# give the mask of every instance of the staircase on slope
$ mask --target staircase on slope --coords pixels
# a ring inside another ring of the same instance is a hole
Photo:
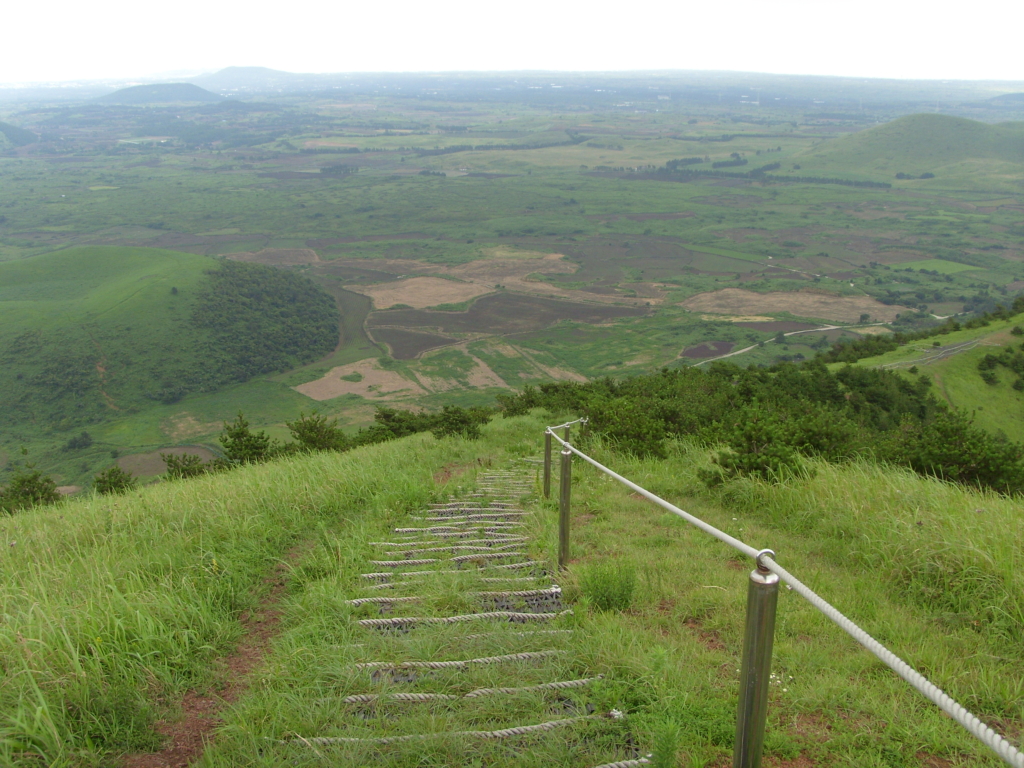
[[[351,604],[360,642],[343,649],[353,659],[331,692],[329,724],[322,733],[300,736],[289,743],[331,764],[389,766],[596,766],[621,768],[648,763],[639,754],[619,713],[598,710],[595,691],[603,677],[574,655],[572,617],[549,566],[531,554],[529,515],[519,503],[536,489],[529,462],[510,470],[489,472],[480,476],[476,491],[415,513],[384,540],[371,543],[375,551]]]

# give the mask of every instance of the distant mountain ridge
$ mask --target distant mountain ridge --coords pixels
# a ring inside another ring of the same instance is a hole
[[[205,74],[189,79],[190,83],[210,91],[227,92],[232,91],[255,92],[263,92],[281,89],[286,90],[293,90],[298,87],[323,87],[325,82],[340,79],[337,75],[310,75],[294,73],[263,67],[230,66],[214,73]]]
[[[95,102],[107,104],[138,105],[160,103],[178,103],[182,102],[195,103],[212,103],[222,101],[222,97],[192,83],[162,83],[158,84],[137,85],[125,88],[95,99]]]

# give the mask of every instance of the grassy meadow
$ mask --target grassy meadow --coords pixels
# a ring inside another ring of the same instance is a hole
[[[154,749],[153,720],[174,717],[185,689],[216,694],[229,682],[218,658],[245,636],[244,615],[276,588],[279,631],[205,752],[199,765],[335,765],[341,760],[400,766],[458,760],[496,765],[589,764],[653,751],[664,765],[721,766],[730,764],[748,560],[578,462],[573,467],[572,564],[557,580],[574,612],[556,625],[573,633],[542,645],[566,652],[541,664],[438,674],[413,684],[378,685],[374,690],[453,692],[599,674],[604,678],[572,695],[573,707],[624,711],[627,718],[502,744],[442,736],[446,730],[498,728],[567,715],[557,699],[526,693],[453,709],[441,701],[367,710],[339,702],[367,685],[352,665],[381,658],[456,659],[510,652],[479,622],[423,635],[377,635],[356,629],[353,620],[380,615],[369,606],[353,607],[346,600],[373,594],[358,575],[376,550],[369,546],[426,503],[473,486],[478,473],[539,453],[543,426],[556,418],[540,411],[532,416],[493,420],[476,443],[421,435],[350,452],[289,459],[199,480],[163,484],[123,497],[92,497],[5,519],[0,655],[9,681],[1,693],[0,760],[9,765],[108,765],[121,753]],[[1015,501],[872,465],[808,463],[813,471],[778,485],[741,479],[709,492],[696,476],[710,458],[709,448],[680,442],[665,461],[629,459],[592,442],[587,451],[624,475],[754,546],[774,548],[778,561],[984,720],[1020,743],[1023,659],[1019,639],[1024,623],[1019,557],[1024,535]],[[996,759],[792,592],[781,590],[766,755],[767,765],[905,766],[998,764]],[[441,616],[470,610],[462,571],[425,581],[416,615]],[[526,501],[532,556],[553,564],[557,542],[556,506],[533,496]],[[309,746],[294,738],[352,734],[439,733],[410,747]],[[524,635],[515,651],[541,648]]]

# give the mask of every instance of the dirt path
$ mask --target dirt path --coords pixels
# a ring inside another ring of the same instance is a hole
[[[249,675],[261,664],[273,638],[279,631],[281,616],[278,606],[287,585],[291,566],[308,548],[310,544],[304,543],[290,549],[263,583],[270,589],[254,611],[241,619],[244,633],[235,651],[219,660],[221,684],[217,690],[202,692],[191,690],[184,695],[180,705],[182,716],[174,721],[159,720],[154,727],[164,739],[165,747],[158,752],[127,755],[122,762],[123,768],[185,768],[200,758],[215,729],[221,724],[220,711],[237,700],[249,688]]]

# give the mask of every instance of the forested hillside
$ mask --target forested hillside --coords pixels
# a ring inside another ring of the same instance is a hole
[[[0,265],[0,386],[6,394],[0,421],[5,427],[32,425],[65,430],[136,410],[151,402],[173,403],[190,393],[207,392],[269,372],[282,370],[318,358],[338,343],[338,319],[334,301],[306,278],[268,267],[212,260],[206,257],[155,249],[88,248],[67,250]]]

